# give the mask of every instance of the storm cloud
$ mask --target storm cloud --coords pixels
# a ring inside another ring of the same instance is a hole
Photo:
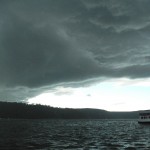
[[[145,78],[150,77],[150,9],[149,10],[150,0],[144,0],[81,0],[13,0],[4,1],[0,1],[0,100],[16,101],[28,99],[54,87],[59,84],[73,86],[81,86],[84,82],[89,80],[90,82],[98,79],[123,77],[132,78]]]

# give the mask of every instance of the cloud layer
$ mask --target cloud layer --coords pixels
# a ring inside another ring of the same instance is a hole
[[[13,1],[9,0],[0,2],[0,100],[14,100],[12,101],[24,100],[39,94],[57,84],[74,83],[78,82],[78,86],[82,86],[82,81],[99,78],[105,78],[123,77],[134,78],[145,78],[150,76],[150,46],[149,42],[150,26],[150,17],[149,0],[125,0],[107,0],[107,2],[104,0],[54,0],[31,0],[33,1],[15,0]]]

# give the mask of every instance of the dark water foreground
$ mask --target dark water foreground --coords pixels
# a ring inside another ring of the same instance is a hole
[[[6,149],[11,150],[33,149],[38,150],[64,150],[62,149],[87,150],[89,149],[94,150],[96,149],[105,150],[150,150],[150,126],[139,125],[136,120],[12,120],[0,119],[0,149],[4,150]]]

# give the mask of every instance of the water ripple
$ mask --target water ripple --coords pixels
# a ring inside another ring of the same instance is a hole
[[[150,149],[150,126],[139,125],[136,120],[12,120],[0,119],[0,149],[13,149],[17,150],[21,149],[54,150],[61,149],[82,150],[86,150],[90,149],[93,150],[99,149],[106,150],[142,150],[146,150]]]

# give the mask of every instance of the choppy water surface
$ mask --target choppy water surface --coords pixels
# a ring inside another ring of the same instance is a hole
[[[121,149],[130,150],[150,150],[150,126],[139,125],[136,120],[14,120],[10,120],[0,119],[0,149],[4,150],[7,149],[11,150],[12,149],[33,149],[48,150],[67,149],[82,150],[82,149],[86,150],[90,149],[95,150],[93,149],[108,150],[123,150]]]

